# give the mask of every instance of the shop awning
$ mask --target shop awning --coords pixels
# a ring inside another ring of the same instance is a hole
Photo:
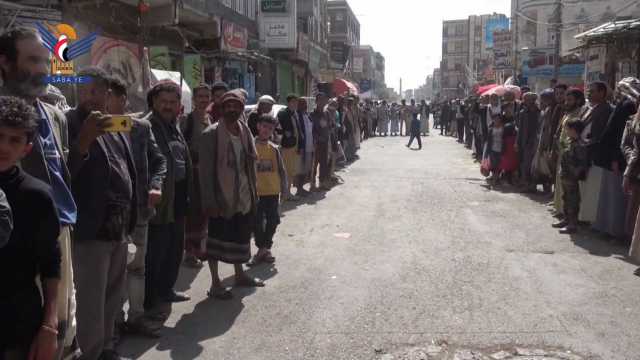
[[[344,79],[336,79],[333,81],[332,88],[333,86],[333,91],[337,96],[341,95],[350,94],[358,95],[359,93],[358,87],[354,84]]]
[[[602,38],[609,35],[616,35],[625,33],[629,33],[632,31],[640,31],[640,19],[630,19],[632,20],[627,20],[608,22],[587,31],[574,36],[577,40],[582,41],[586,41],[599,38]]]

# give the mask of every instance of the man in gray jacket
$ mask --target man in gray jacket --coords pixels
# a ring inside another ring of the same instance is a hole
[[[145,261],[147,249],[148,225],[149,220],[155,213],[154,208],[160,201],[162,194],[162,186],[167,170],[166,160],[159,148],[151,129],[151,123],[145,119],[133,118],[133,127],[130,135],[133,158],[136,167],[137,183],[138,216],[135,230],[132,236],[132,242],[135,246],[135,251],[133,259],[127,266],[127,296],[129,303],[127,322],[122,324],[121,329],[126,332],[151,337],[157,337],[157,330],[148,325],[144,317],[145,273]],[[124,115],[127,102],[127,88],[122,80],[112,76],[110,80],[110,90],[107,101],[107,111],[113,115]]]

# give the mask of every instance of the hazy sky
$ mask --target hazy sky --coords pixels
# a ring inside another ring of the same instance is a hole
[[[438,68],[441,56],[442,28],[442,20],[462,19],[470,15],[489,14],[495,12],[510,15],[510,0],[394,0],[390,1],[364,0],[348,0],[361,25],[361,44],[373,46],[375,50],[380,52],[386,57],[386,85],[398,90],[400,76],[403,80],[403,89],[415,88],[423,84],[427,75],[432,73],[434,68]]]

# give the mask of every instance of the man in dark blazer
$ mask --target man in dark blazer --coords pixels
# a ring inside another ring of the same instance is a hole
[[[127,240],[134,230],[137,220],[136,172],[128,134],[106,131],[111,118],[106,115],[106,102],[109,91],[109,77],[102,69],[88,68],[81,71],[79,75],[91,78],[90,82],[78,86],[79,106],[67,113],[70,144],[69,165],[74,197],[78,206],[78,218],[74,240],[73,255],[78,305],[77,309],[78,337],[84,360],[120,359],[114,349],[113,328],[119,311],[126,284]]]

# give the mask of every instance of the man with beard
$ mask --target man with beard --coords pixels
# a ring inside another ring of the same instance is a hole
[[[299,157],[298,173],[296,178],[290,180],[294,182],[297,190],[296,195],[301,196],[308,196],[309,192],[304,189],[304,185],[309,181],[312,169],[314,158],[313,125],[308,112],[308,105],[306,99],[300,97],[298,104],[298,111],[299,141],[298,147],[300,156]]]
[[[76,331],[75,310],[76,306],[71,248],[71,237],[70,230],[77,220],[77,207],[70,188],[71,179],[67,165],[67,156],[69,149],[66,117],[57,108],[39,100],[40,96],[46,96],[47,87],[42,78],[49,73],[50,53],[43,45],[40,36],[32,28],[15,28],[0,35],[0,69],[3,85],[0,89],[0,95],[9,95],[22,98],[34,107],[38,115],[38,134],[33,140],[33,149],[21,162],[21,168],[31,175],[51,186],[54,202],[56,206],[61,226],[58,240],[62,255],[61,272],[58,293],[58,327],[59,351],[58,358],[71,354],[78,349],[74,342]]]
[[[536,184],[533,178],[531,170],[534,156],[537,149],[538,132],[539,126],[540,111],[536,103],[538,96],[534,93],[526,93],[523,98],[524,104],[517,115],[518,130],[516,144],[516,149],[519,154],[520,175],[524,192],[536,193]]]
[[[450,108],[449,103],[448,101],[444,101],[441,107],[440,112],[441,110],[440,121],[440,135],[442,136],[446,136],[448,131],[450,115]]]
[[[583,111],[583,107],[585,104],[584,94],[581,90],[573,89],[566,92],[564,107],[565,113],[559,125],[559,131],[560,133],[555,144],[557,156],[561,158],[564,152],[568,147],[569,140],[565,130],[565,124],[570,120],[581,118]],[[560,175],[560,171],[557,171],[555,184],[554,203],[555,210],[557,217],[562,218],[564,213],[564,207],[562,187],[562,183]],[[558,227],[560,228],[566,226],[566,224]]]
[[[212,284],[207,296],[218,299],[228,300],[233,297],[232,293],[223,287],[219,276],[218,265],[220,261],[234,265],[235,273],[235,285],[242,287],[263,287],[264,283],[250,277],[245,273],[242,265],[250,260],[251,254],[250,242],[255,222],[254,218],[257,207],[256,163],[257,155],[254,139],[249,128],[240,119],[244,109],[244,99],[238,92],[230,91],[223,96],[222,101],[224,112],[224,120],[212,125],[204,131],[200,147],[200,175],[203,205],[209,217],[209,231],[207,245],[207,256],[212,278]]]
[[[123,300],[129,299],[128,316],[125,323],[123,310],[118,318],[119,329],[126,333],[135,334],[151,337],[157,337],[157,330],[151,327],[144,317],[145,277],[145,268],[148,232],[148,222],[161,198],[162,184],[166,175],[166,160],[159,149],[152,131],[151,123],[145,119],[133,118],[133,124],[131,134],[131,144],[136,170],[137,181],[138,219],[131,241],[136,246],[132,261],[127,264],[127,295]],[[110,80],[110,89],[107,102],[107,109],[110,115],[124,115],[127,103],[127,87],[121,79],[112,76]]]
[[[607,85],[602,82],[594,82],[589,85],[587,92],[589,102],[589,106],[582,119],[585,125],[581,135],[582,140],[586,145],[591,159],[597,150],[597,145],[600,141],[604,132],[613,108],[607,103]],[[580,183],[580,188],[582,199],[582,203],[580,209],[580,220],[586,222],[595,223],[600,200],[599,194],[603,179],[605,168],[597,164],[590,167],[585,181]]]
[[[542,182],[544,191],[547,195],[551,192],[552,178],[555,174],[555,167],[552,166],[550,158],[553,142],[555,127],[552,116],[557,106],[556,100],[553,89],[546,89],[540,94],[541,110],[540,117],[541,121],[540,124],[541,128],[536,151],[536,161],[534,167],[533,175],[536,181]]]
[[[275,101],[271,96],[265,95],[259,98],[257,103],[257,107],[249,114],[248,121],[248,125],[251,130],[254,137],[258,135],[258,128],[257,123],[260,116],[266,114],[270,114],[273,108]]]
[[[299,98],[292,94],[287,96],[287,107],[279,111],[277,117],[279,124],[282,137],[281,144],[282,154],[287,172],[287,178],[293,180],[297,176],[300,156],[300,132],[298,116],[298,104]],[[292,195],[290,189],[287,194],[283,194],[284,200],[298,200],[298,197]],[[292,181],[289,181],[289,189],[292,185]]]
[[[189,209],[189,201],[193,186],[193,170],[191,157],[188,146],[178,127],[177,121],[180,107],[181,93],[178,85],[170,81],[162,81],[153,87],[150,92],[153,103],[153,111],[148,117],[159,148],[167,160],[167,173],[163,184],[161,201],[156,208],[156,215],[150,220],[146,269],[145,310],[151,316],[164,320],[167,314],[161,306],[165,303],[181,302],[190,300],[189,296],[175,292],[174,286],[177,279],[184,249],[185,231],[185,219]]]
[[[120,359],[114,349],[113,336],[114,324],[119,311],[126,284],[127,240],[134,231],[137,220],[136,172],[128,134],[106,131],[111,120],[110,116],[105,115],[107,98],[109,91],[109,78],[103,70],[91,66],[79,72],[79,76],[87,77],[91,80],[78,86],[78,107],[68,112],[70,144],[69,166],[73,187],[73,193],[78,206],[78,221],[74,231],[73,259],[77,299],[78,340],[83,353],[83,359]]]
[[[198,161],[199,145],[202,132],[211,124],[210,115],[205,111],[211,100],[211,91],[208,85],[202,84],[193,89],[193,97],[194,109],[184,120],[180,122],[180,128],[188,145],[191,158],[193,165],[193,188],[194,196],[190,198],[189,214],[186,219],[186,225],[185,257],[184,261],[185,265],[194,268],[200,268],[203,266],[200,259],[206,238],[207,234],[207,225],[206,216],[200,202],[200,189],[198,177]]]
[[[227,84],[223,82],[216,82],[211,89],[211,103],[207,109],[207,112],[210,116],[212,122],[214,123],[222,119],[223,115],[221,100],[222,97],[229,89]]]
[[[316,94],[316,107],[310,116],[313,124],[313,139],[315,146],[315,156],[312,170],[311,187],[312,191],[316,189],[316,170],[319,166],[319,181],[321,190],[330,190],[330,176],[331,132],[331,117],[333,116],[325,107],[328,101],[328,97],[323,93]]]

